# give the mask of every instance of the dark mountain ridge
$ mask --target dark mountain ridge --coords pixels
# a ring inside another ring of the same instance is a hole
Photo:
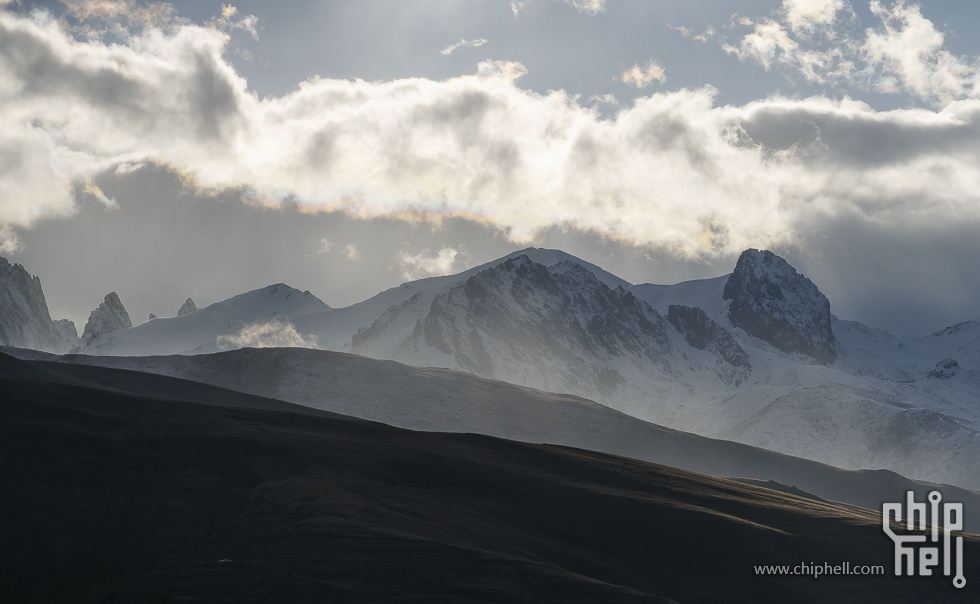
[[[524,444],[479,435],[417,433],[364,421],[235,406],[218,407],[48,380],[20,362],[0,355],[0,384],[6,396],[0,405],[0,450],[7,468],[0,476],[0,512],[5,521],[0,577],[7,601],[86,602],[199,600],[322,602],[731,602],[912,602],[942,597],[946,601],[972,601],[966,591],[956,591],[941,577],[925,580],[878,576],[799,577],[754,575],[753,565],[822,561],[891,567],[892,547],[875,516],[823,502],[618,457],[560,447]],[[965,536],[966,568],[978,568],[980,540]]]

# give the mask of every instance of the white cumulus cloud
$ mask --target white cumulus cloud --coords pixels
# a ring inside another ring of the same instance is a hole
[[[944,36],[933,23],[923,16],[919,7],[900,2],[887,6],[878,1],[872,1],[870,6],[873,13],[881,19],[881,26],[869,31],[862,47],[866,60],[873,66],[883,70],[883,78],[893,77],[920,97],[943,103],[969,95],[977,95],[977,68],[975,62],[971,64],[944,49]]]
[[[640,88],[650,85],[654,80],[663,83],[666,79],[665,69],[651,59],[641,68],[638,63],[623,72],[620,77],[621,82]]]
[[[439,81],[419,78],[374,82],[312,78],[287,95],[259,99],[223,57],[227,35],[217,29],[183,25],[166,32],[153,28],[122,45],[76,40],[58,24],[0,14],[0,201],[1,246],[17,245],[10,228],[73,212],[73,190],[102,173],[130,169],[143,163],[169,164],[199,188],[243,190],[252,203],[278,204],[284,198],[308,211],[343,211],[358,217],[465,217],[497,228],[515,242],[528,242],[550,227],[573,228],[686,256],[723,253],[788,241],[815,215],[857,215],[892,224],[915,225],[925,216],[935,223],[965,224],[980,219],[980,100],[963,99],[933,110],[878,111],[851,99],[765,99],[742,106],[717,106],[713,88],[656,93],[618,107],[609,117],[561,90],[540,94],[519,88],[514,81],[527,70],[520,63],[487,60],[472,74]],[[792,47],[777,40],[789,30],[772,28],[761,32],[776,42],[756,49]],[[358,249],[349,244],[342,253],[356,260]]]
[[[767,71],[778,66],[798,71],[809,82],[839,84],[890,93],[905,92],[939,107],[955,100],[980,96],[980,59],[956,56],[944,47],[945,37],[933,22],[923,16],[920,6],[902,0],[889,3],[874,0],[868,5],[875,20],[870,27],[856,29],[857,16],[850,4],[841,0],[784,0],[775,18],[754,21],[744,17],[733,17],[731,28],[737,24],[753,26],[753,31],[742,35],[737,44],[723,42],[722,49],[744,60],[756,61]]]
[[[830,26],[836,20],[838,11],[845,10],[846,6],[842,0],[783,0],[782,8],[788,26],[795,32],[810,32],[817,28]]]

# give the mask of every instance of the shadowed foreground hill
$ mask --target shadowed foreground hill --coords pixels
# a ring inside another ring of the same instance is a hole
[[[234,407],[234,393],[226,393],[218,406],[125,393],[55,376],[31,364],[0,355],[0,460],[0,516],[4,519],[0,577],[4,602],[153,602],[200,601],[315,602],[838,602],[971,601],[971,587],[956,592],[945,577],[898,579],[891,575],[892,544],[880,531],[876,515],[657,465],[563,447],[524,444],[479,435],[421,433],[292,407],[285,403],[251,397]],[[844,563],[886,565],[886,577],[755,577],[753,564]],[[966,539],[967,577],[980,561],[980,542]]]

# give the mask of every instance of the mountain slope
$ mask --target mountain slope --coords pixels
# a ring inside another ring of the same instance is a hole
[[[868,362],[900,367],[937,343],[909,342],[871,357],[856,352],[876,337],[869,331],[835,335],[827,299],[814,285],[773,254],[751,250],[742,255],[741,269],[727,278],[666,286],[644,285],[612,289],[570,259],[548,267],[525,256],[512,257],[437,291],[421,289],[387,310],[351,338],[350,349],[359,354],[417,365],[458,369],[539,389],[578,394],[642,419],[698,434],[738,441],[851,469],[883,467],[920,479],[980,488],[980,471],[969,461],[980,454],[980,410],[971,395],[979,381],[965,369],[944,379],[905,380],[873,375],[865,369]],[[937,353],[918,373],[925,379],[950,355]]]
[[[58,353],[66,352],[79,343],[75,324],[67,320],[52,321],[41,286],[40,280],[37,276],[33,276],[20,264],[11,264],[4,258],[0,257],[0,345],[14,346]]]
[[[17,376],[19,366],[0,356],[0,385],[6,395],[0,405],[0,452],[9,465],[0,476],[0,511],[7,522],[0,562],[0,578],[11,601],[74,602],[213,600],[392,602],[731,602],[811,602],[924,601],[940,591],[948,601],[970,601],[971,593],[951,591],[944,580],[897,580],[893,575],[824,577],[820,582],[794,576],[755,576],[751,566],[813,560],[883,565],[891,571],[892,545],[882,536],[878,517],[835,505],[622,458],[565,448],[515,443],[478,435],[417,433],[361,421],[246,408],[215,407]],[[980,540],[965,536],[965,567],[978,568]]]
[[[406,362],[416,365],[449,367],[550,391],[573,392],[583,396],[606,398],[628,382],[623,372],[635,372],[648,365],[657,363],[669,344],[662,317],[621,288],[614,291],[581,266],[565,260],[549,268],[521,254],[468,278],[465,282],[434,296],[424,318],[417,321],[410,336],[400,341],[389,332],[389,325],[400,325],[403,312],[414,318],[415,298],[388,311],[367,329],[358,332],[352,341],[354,353]]]
[[[130,329],[120,329],[97,336],[83,346],[78,352],[89,354],[120,355],[159,354],[188,354],[219,351],[221,340],[229,348],[245,345],[259,346],[270,340],[284,346],[284,341],[296,345],[313,345],[315,340],[308,340],[292,328],[292,318],[331,310],[328,306],[307,291],[302,292],[281,283],[245,293],[192,312],[185,312],[178,317],[154,319]]]
[[[832,316],[827,298],[784,260],[768,252],[747,249],[730,276],[673,285],[631,284],[563,252],[532,248],[458,274],[407,283],[347,308],[331,309],[311,295],[280,285],[250,292],[180,317],[158,320],[98,337],[82,352],[107,355],[192,354],[246,346],[303,346],[348,352],[415,365],[457,369],[534,388],[580,395],[641,419],[701,435],[737,441],[850,469],[886,468],[917,479],[980,488],[980,469],[971,461],[980,456],[980,327],[968,322],[926,338],[901,338]]]
[[[826,498],[880,511],[882,502],[900,499],[908,489],[924,497],[935,485],[914,482],[888,471],[849,471],[732,442],[694,436],[645,422],[584,399],[531,390],[454,371],[417,368],[340,353],[300,349],[247,349],[204,355],[135,358],[71,356],[63,357],[35,356],[49,360],[32,363],[48,372],[141,395],[155,393],[196,402],[224,402],[222,391],[198,391],[205,383],[223,387],[410,429],[449,432],[473,432],[533,443],[551,443],[610,453],[718,476],[733,476],[785,483]],[[980,494],[948,486],[941,488],[945,499],[964,503],[967,529],[980,533]]]

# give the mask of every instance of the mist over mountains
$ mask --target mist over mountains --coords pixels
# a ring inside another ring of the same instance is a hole
[[[279,283],[190,312],[187,304],[176,317],[157,318],[131,328],[116,324],[80,342],[74,351],[83,355],[133,356],[210,353],[244,347],[296,346],[345,352],[417,366],[446,368],[545,391],[579,395],[645,421],[705,436],[736,441],[849,469],[886,468],[916,479],[980,489],[980,471],[972,462],[979,454],[977,394],[980,390],[980,323],[966,322],[924,338],[903,338],[831,315],[829,302],[816,285],[771,251],[746,250],[729,276],[672,285],[631,284],[591,264],[557,250],[526,249],[459,274],[408,282],[348,308],[332,309],[311,294]],[[108,298],[99,309],[122,314]],[[26,346],[63,353],[64,346]]]

